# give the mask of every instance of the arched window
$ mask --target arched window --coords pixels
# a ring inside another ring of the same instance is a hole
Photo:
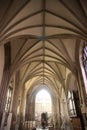
[[[36,119],[40,119],[41,117],[42,112],[43,113],[47,113],[49,117],[50,115],[51,117],[52,110],[52,106],[51,97],[49,93],[44,89],[43,89],[39,91],[36,96],[35,103],[35,117]]]
[[[8,112],[10,111],[11,104],[12,98],[13,88],[10,86],[9,86],[7,94],[7,98],[5,107],[5,111]]]
[[[78,115],[76,113],[76,109],[74,101],[74,98],[73,91],[68,91],[67,97],[67,101],[69,114],[70,117]]]
[[[84,43],[82,51],[82,61],[86,75],[86,79],[87,77],[87,41],[85,42]]]

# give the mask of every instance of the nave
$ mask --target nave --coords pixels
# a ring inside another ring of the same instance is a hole
[[[46,114],[45,122],[54,126],[54,130],[63,130],[62,125],[67,126],[66,130],[71,130],[73,127],[73,130],[87,130],[87,0],[0,0],[0,130],[18,130],[22,128],[27,130],[31,128],[32,130],[32,122],[36,122],[35,127],[37,128],[38,121],[40,124],[38,128],[41,128],[41,114],[44,113]],[[49,93],[51,101],[51,105],[44,93],[40,94],[45,98],[44,100],[43,97],[41,102],[41,97],[37,99],[37,94],[44,89]]]

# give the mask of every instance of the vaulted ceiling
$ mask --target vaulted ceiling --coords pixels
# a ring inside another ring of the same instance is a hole
[[[83,40],[87,39],[87,4],[86,0],[12,0],[1,0],[0,3],[0,43],[1,45],[7,43],[9,40],[11,44],[11,73],[14,73],[16,70],[20,70],[20,80],[22,84],[26,83],[26,88],[28,91],[29,87],[33,88],[37,86],[40,86],[44,84],[53,89],[53,86],[54,87],[56,91],[59,86],[65,87],[65,81],[69,72],[69,70],[73,72],[75,75],[76,69],[76,62],[77,50],[79,46],[79,45]]]

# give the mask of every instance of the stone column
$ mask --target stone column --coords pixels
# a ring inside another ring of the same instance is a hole
[[[33,97],[30,95],[28,95],[26,99],[27,104],[26,105],[26,113],[27,115],[26,116],[28,120],[34,120],[35,116],[35,97]]]
[[[54,127],[56,127],[57,117],[57,101],[56,97],[53,97],[53,104],[52,102],[53,110],[53,115]]]
[[[15,86],[13,100],[12,107],[12,111],[16,116],[17,114],[17,108],[20,102],[20,98],[19,100],[20,96],[20,91],[21,89],[19,81],[19,72],[17,72],[15,76]]]
[[[26,91],[23,87],[23,90],[21,90],[22,94],[21,92],[21,101],[20,108],[20,112],[21,120],[20,118],[21,122],[24,122],[25,120],[25,109],[27,104],[26,103]]]
[[[58,95],[57,97],[57,119],[58,125],[58,129],[60,129],[61,123],[61,111],[60,108],[61,110],[60,106],[60,102],[61,98],[59,99]]]

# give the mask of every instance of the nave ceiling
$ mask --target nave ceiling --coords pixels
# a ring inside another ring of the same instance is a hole
[[[21,84],[27,83],[25,87],[28,91],[29,87],[33,88],[33,86],[39,86],[45,84],[51,89],[53,85],[53,88],[54,86],[56,92],[58,89],[58,87],[65,87],[65,81],[67,80],[67,76],[70,71],[74,74],[76,74],[77,62],[78,51],[79,45],[83,43],[83,41],[87,39],[87,2],[84,0],[12,0],[1,0],[0,3],[0,33],[0,44],[2,45],[8,42],[12,43],[11,44],[11,73],[12,75],[15,71],[20,70],[20,80]]]

